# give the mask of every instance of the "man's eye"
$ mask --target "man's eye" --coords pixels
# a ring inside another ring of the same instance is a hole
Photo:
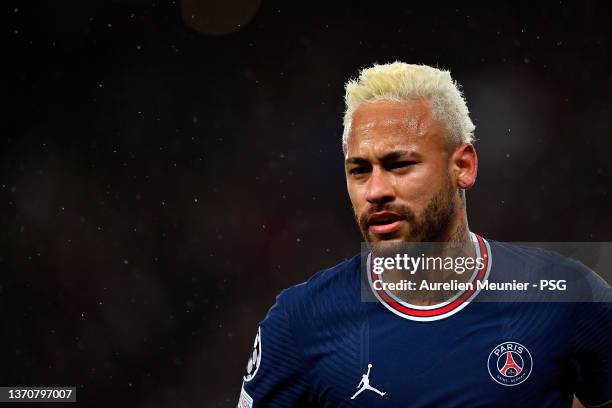
[[[399,162],[394,162],[389,165],[388,168],[391,169],[395,169],[408,167],[417,163],[414,161],[397,161]]]
[[[369,168],[365,167],[356,167],[349,170],[349,174],[356,175],[360,174],[364,174],[368,172],[369,170]]]

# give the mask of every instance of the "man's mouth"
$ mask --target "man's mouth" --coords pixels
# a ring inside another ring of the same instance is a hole
[[[400,229],[405,221],[403,217],[396,213],[392,212],[380,212],[372,214],[368,218],[368,230],[372,233],[379,235],[388,234],[393,233]]]

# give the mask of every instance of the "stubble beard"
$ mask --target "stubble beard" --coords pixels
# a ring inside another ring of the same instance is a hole
[[[463,235],[456,231],[451,234],[450,227],[458,210],[454,199],[459,190],[454,189],[448,174],[442,185],[429,201],[422,213],[421,217],[417,218],[413,210],[403,205],[395,205],[391,203],[372,208],[358,219],[358,223],[363,236],[372,252],[378,256],[393,255],[397,252],[397,246],[380,241],[370,239],[367,222],[368,216],[374,212],[383,211],[392,211],[401,215],[408,224],[408,230],[401,238],[401,242],[414,242],[423,244],[411,245],[409,249],[417,254],[424,252],[433,255],[440,255],[448,245],[459,244],[459,249],[464,249]],[[455,291],[420,291],[395,294],[409,303],[426,304],[436,304],[447,300],[456,295]],[[405,274],[401,276],[409,281],[414,281],[418,285],[423,280],[430,282],[443,282],[455,277],[454,272],[450,273],[442,271],[432,271],[428,273],[419,273],[415,275]],[[428,246],[427,242],[441,242],[441,246]],[[470,274],[461,275],[458,280],[466,280]],[[461,242],[446,242],[459,239]],[[459,230],[463,230],[460,225]]]
[[[456,213],[456,209],[453,200],[455,190],[452,185],[448,176],[447,176],[439,191],[434,195],[425,208],[421,217],[417,218],[415,212],[410,208],[404,205],[395,205],[391,203],[378,206],[373,206],[362,215],[356,218],[363,237],[366,242],[379,242],[371,238],[368,227],[368,217],[373,213],[381,211],[390,211],[398,213],[408,224],[408,231],[401,237],[401,241],[406,242],[439,242],[447,232],[452,220]]]

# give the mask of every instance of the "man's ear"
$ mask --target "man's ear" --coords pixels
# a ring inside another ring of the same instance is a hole
[[[477,175],[478,163],[477,153],[473,145],[469,143],[464,143],[457,147],[449,160],[451,160],[451,168],[456,180],[458,187],[465,190],[471,188],[475,183]]]

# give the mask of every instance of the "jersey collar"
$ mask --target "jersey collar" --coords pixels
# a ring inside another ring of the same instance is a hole
[[[458,293],[451,299],[442,303],[430,306],[424,306],[414,305],[401,300],[388,291],[382,289],[378,290],[374,289],[373,279],[376,279],[371,267],[371,253],[367,258],[367,273],[370,287],[376,297],[388,310],[401,317],[409,320],[418,321],[433,321],[443,319],[451,316],[458,312],[465,307],[477,296],[480,291],[476,281],[484,282],[488,279],[492,262],[490,246],[488,242],[482,237],[471,232],[470,235],[475,247],[477,257],[482,257],[483,261],[483,267],[474,271],[472,276],[469,281],[472,288]]]

